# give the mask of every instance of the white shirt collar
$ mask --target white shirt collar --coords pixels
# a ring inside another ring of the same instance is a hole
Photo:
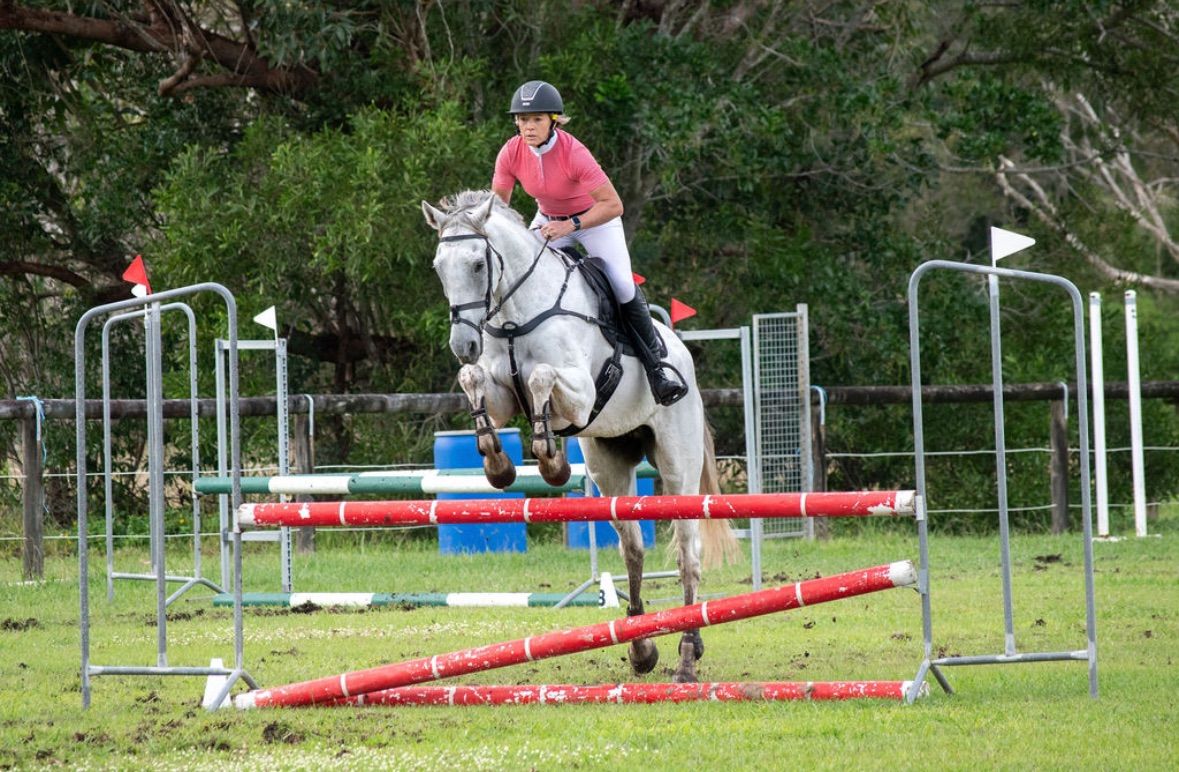
[[[557,139],[557,129],[554,125],[549,139],[539,147],[528,147],[538,156],[545,154],[555,146]]]

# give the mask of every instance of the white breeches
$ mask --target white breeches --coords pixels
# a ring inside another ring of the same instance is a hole
[[[567,236],[550,241],[550,246],[557,248],[571,245],[573,241],[579,242],[591,257],[598,257],[604,261],[606,273],[619,303],[627,303],[635,297],[635,287],[630,258],[621,219],[617,217],[600,225],[574,232]],[[530,226],[532,233],[539,241],[543,241],[538,229],[548,219],[538,211]]]

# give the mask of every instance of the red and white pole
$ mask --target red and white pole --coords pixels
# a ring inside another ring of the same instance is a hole
[[[916,585],[916,570],[909,560],[827,577],[802,581],[795,584],[606,622],[381,666],[330,677],[240,694],[233,701],[238,709],[310,705],[401,686],[405,686],[626,643],[632,640],[671,634],[898,587]]]
[[[788,701],[860,699],[867,698],[905,700],[912,681],[855,681],[805,682],[723,682],[684,684],[674,683],[626,683],[595,685],[488,685],[412,686],[393,688],[336,700],[328,704],[337,706],[449,706],[560,704],[647,704],[664,702],[721,701]]]
[[[914,516],[914,491],[861,491],[766,494],[635,496],[618,497],[368,501],[243,504],[237,512],[240,526],[356,526],[361,527],[496,523],[515,523],[703,519],[873,516]]]

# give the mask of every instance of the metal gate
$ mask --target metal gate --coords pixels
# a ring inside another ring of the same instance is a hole
[[[756,461],[756,478],[751,474],[750,491],[769,493],[810,491],[813,480],[811,447],[810,384],[807,305],[798,303],[796,311],[753,315],[753,353]],[[783,518],[763,520],[763,538],[803,537],[813,539],[813,517],[800,520]]]

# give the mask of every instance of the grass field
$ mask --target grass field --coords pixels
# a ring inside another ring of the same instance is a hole
[[[1089,699],[1083,662],[948,669],[956,694],[933,693],[913,707],[887,702],[558,706],[330,709],[206,713],[200,706],[202,678],[97,677],[90,711],[80,707],[77,562],[74,557],[49,558],[44,583],[21,584],[19,557],[0,559],[0,768],[301,769],[610,769],[638,767],[657,769],[1175,769],[1179,764],[1179,666],[1179,514],[1172,509],[1151,527],[1163,537],[1095,544],[1101,698]],[[605,620],[615,612],[598,609],[425,609],[246,611],[246,667],[264,687]],[[919,598],[912,590],[896,590],[705,630],[704,680],[911,679],[922,656]],[[435,547],[418,541],[397,545],[369,535],[298,557],[294,571],[299,590],[561,592],[579,584],[589,571],[585,553],[534,543],[526,555],[439,556]],[[999,653],[1003,647],[997,543],[990,538],[934,537],[931,561],[936,647],[949,654]],[[1085,647],[1080,537],[1018,535],[1013,544],[1016,636],[1022,650],[1056,650]],[[92,661],[96,664],[155,664],[154,585],[120,582],[114,603],[106,602],[101,553],[92,553]],[[768,585],[917,557],[914,537],[875,533],[818,543],[774,542],[766,549],[765,574]],[[168,628],[170,665],[207,665],[211,656],[233,661],[231,609],[213,609],[208,592],[198,590],[172,606]],[[470,683],[601,683],[631,680],[622,646],[471,676]],[[277,550],[256,548],[246,557],[246,589],[277,590]],[[747,563],[709,572],[703,592],[729,594],[750,589]],[[145,570],[146,550],[124,549],[116,556],[119,570]],[[662,662],[646,680],[668,679],[675,637],[660,639]],[[645,594],[676,606],[677,584],[662,579]],[[177,544],[169,570],[182,570],[192,558]],[[621,573],[621,560],[605,553],[603,569]],[[663,549],[656,550],[648,569],[668,567]],[[210,539],[206,571],[216,568]]]

